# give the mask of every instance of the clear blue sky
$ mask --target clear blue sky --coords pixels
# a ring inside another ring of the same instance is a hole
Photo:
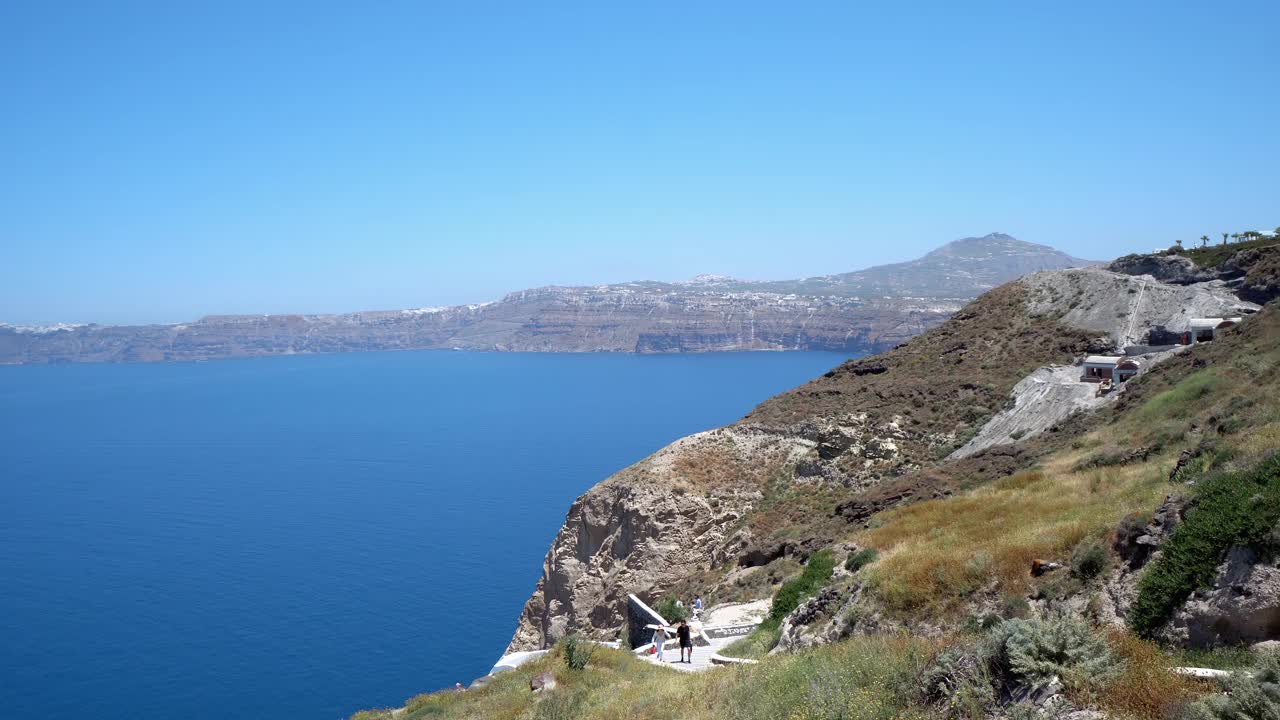
[[[528,286],[687,277],[703,271],[775,279],[838,272],[916,256],[950,239],[998,230],[1096,259],[1223,231],[1273,228],[1280,219],[1280,3],[948,3],[852,8],[863,3],[625,3],[10,2],[0,14],[0,322],[177,322],[213,312],[323,312],[483,301]]]

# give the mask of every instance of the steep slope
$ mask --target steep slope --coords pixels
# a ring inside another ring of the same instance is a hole
[[[918,477],[924,469],[949,454],[997,410],[1018,380],[1039,365],[1067,361],[1091,349],[1092,334],[1026,313],[1027,287],[1014,282],[984,295],[940,327],[878,357],[848,362],[804,386],[770,399],[734,426],[684,439],[594,487],[575,502],[545,561],[543,576],[522,615],[510,649],[539,648],[568,631],[613,633],[621,620],[619,599],[632,592],[651,597],[694,577],[710,582],[737,567],[753,567],[830,542],[850,527],[840,508],[881,486],[896,486],[890,497],[902,498],[913,491],[894,484],[904,482],[931,494],[929,479]]]
[[[189,360],[280,354],[417,349],[458,349],[492,351],[625,352],[691,352],[737,350],[830,350],[863,353],[886,350],[942,322],[968,300],[994,285],[1033,270],[1081,263],[1061,253],[1000,235],[954,242],[916,261],[808,281],[775,283],[747,283],[717,276],[700,276],[687,283],[638,282],[584,287],[549,287],[511,293],[498,302],[464,306],[328,315],[209,316],[193,323],[141,326],[66,326],[31,328],[0,325],[0,364],[30,363]]]
[[[1015,400],[1014,388],[1045,368],[1071,365],[1084,355],[1114,350],[1121,344],[1144,340],[1148,330],[1200,314],[1250,313],[1257,307],[1234,296],[1219,281],[1183,286],[1092,268],[1042,272],[990,291],[938,327],[883,354],[846,363],[814,381],[766,401],[734,426],[682,440],[587,492],[575,503],[546,560],[544,573],[519,622],[511,649],[535,649],[570,631],[610,635],[620,623],[620,598],[630,591],[651,599],[668,592],[732,594],[734,585],[753,585],[752,570],[786,557],[804,557],[817,548],[849,541],[871,516],[892,507],[949,495],[1013,473],[1057,452],[1069,438],[1089,428],[1091,416],[1069,416],[1072,406],[1035,428],[1041,435],[947,459]],[[644,538],[643,542],[605,540],[615,538]],[[1060,398],[1049,393],[1044,401],[1055,405]]]
[[[847,363],[822,378],[769,401],[736,425],[682,439],[582,496],[548,556],[552,573],[531,600],[512,647],[530,646],[573,632],[611,634],[609,608],[625,591],[727,600],[742,588],[762,598],[820,547],[860,563],[840,567],[772,631],[778,646],[759,663],[698,675],[678,674],[611,650],[585,672],[563,670],[569,648],[558,648],[538,663],[497,677],[476,692],[427,694],[410,700],[403,717],[466,717],[570,707],[577,716],[709,717],[857,716],[1142,718],[1275,716],[1273,643],[1280,635],[1280,309],[1272,302],[1211,341],[1185,348],[1128,382],[1115,401],[1091,413],[1068,417],[1039,436],[956,459],[895,464],[898,456],[917,457],[966,391],[985,399],[970,376],[1024,369],[1001,360],[1000,350],[1031,353],[1031,361],[1125,338],[1145,317],[1172,318],[1177,309],[1138,302],[1112,274],[1096,269],[1097,277],[1028,278],[987,294],[947,323],[880,357]],[[1241,668],[1258,661],[1260,670],[1236,674],[1227,695],[1174,669],[1174,665]],[[1209,298],[1158,289],[1150,299],[1215,302],[1246,311],[1215,282],[1186,283]],[[1115,309],[1107,322],[1074,328],[1063,320],[1085,322],[1066,286]],[[547,698],[529,695],[528,680],[548,671],[568,686]],[[856,457],[872,473],[849,472],[838,460],[848,452]],[[922,415],[903,424],[894,404],[902,400]],[[1179,656],[1183,646],[1228,650]],[[918,381],[935,378],[936,404]],[[360,716],[380,720],[398,715],[384,710]],[[1041,677],[1019,675],[1034,660]],[[845,412],[854,403],[866,403],[867,414]],[[773,545],[759,543],[760,532],[773,532]]]
[[[1034,273],[1023,280],[1031,290],[1031,309],[1033,313],[1055,312],[1066,324],[1089,329],[1109,342],[1113,352],[1137,351],[1141,353],[1136,359],[1143,372],[1168,359],[1181,347],[1162,352],[1146,352],[1173,329],[1184,330],[1192,318],[1244,316],[1256,312],[1260,306],[1235,296],[1222,281],[1210,280],[1193,284],[1165,284],[1148,275],[1135,276],[1093,268],[1052,273]],[[1096,409],[1118,398],[1121,393],[1098,393],[1092,384],[1079,382],[1081,368],[1074,366],[1051,366],[1038,369],[1015,386],[1011,401],[967,443],[952,455],[957,458],[1045,431],[1077,412]]]

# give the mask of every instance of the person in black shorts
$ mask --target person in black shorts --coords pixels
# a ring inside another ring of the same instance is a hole
[[[685,663],[691,663],[693,646],[691,639],[691,630],[686,621],[682,620],[677,628],[677,633],[679,641],[681,656],[680,662]],[[686,661],[686,651],[687,650],[688,658]]]

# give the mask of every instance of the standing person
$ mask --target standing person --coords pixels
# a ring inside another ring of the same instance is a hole
[[[703,603],[701,597],[697,596],[694,601],[693,606],[693,610],[695,618],[700,618],[703,610]]]
[[[663,653],[666,640],[668,636],[666,627],[660,624],[655,631],[653,637],[653,641],[656,652],[656,657],[659,662],[663,662]]]
[[[691,663],[693,646],[692,644],[690,627],[685,620],[681,620],[677,630],[681,655],[681,663]],[[688,658],[686,661],[686,652],[687,651]]]

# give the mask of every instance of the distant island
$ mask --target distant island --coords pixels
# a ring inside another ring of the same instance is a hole
[[[917,259],[848,273],[785,281],[746,281],[710,274],[675,283],[645,281],[581,287],[546,287],[514,292],[495,302],[457,306],[323,315],[211,315],[190,323],[139,326],[67,325],[36,327],[0,324],[0,364],[179,361],[290,354],[425,349],[452,349],[478,351],[663,353],[759,350],[817,350],[868,353],[884,351],[942,323],[971,299],[996,286],[1034,271],[1080,267],[1093,264],[1049,247],[996,233],[951,242]]]

